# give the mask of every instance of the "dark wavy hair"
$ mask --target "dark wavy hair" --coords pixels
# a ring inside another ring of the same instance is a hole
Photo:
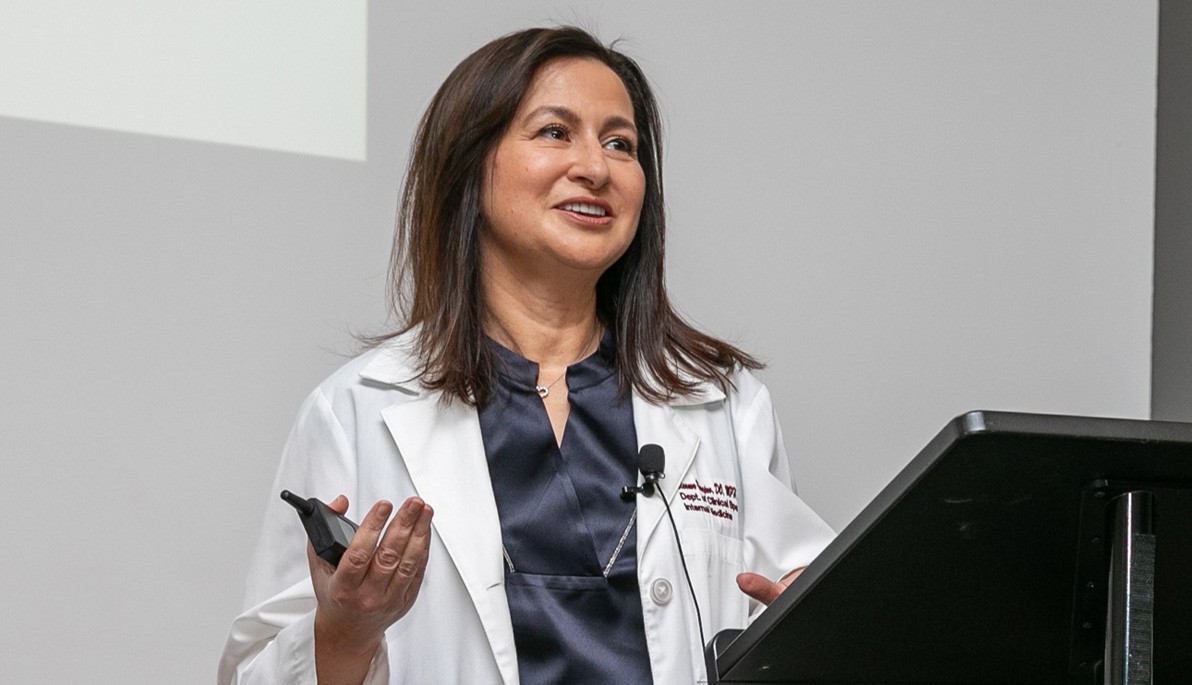
[[[553,59],[575,57],[597,59],[619,76],[631,99],[639,138],[638,157],[645,176],[644,200],[636,233],[625,254],[600,277],[596,287],[597,317],[614,334],[621,392],[634,391],[655,402],[692,393],[701,381],[711,381],[726,390],[733,367],[759,368],[762,364],[736,347],[696,330],[672,309],[665,287],[664,265],[665,216],[663,198],[661,124],[657,103],[637,63],[578,27],[528,29],[496,39],[465,58],[444,81],[421,120],[413,144],[400,205],[390,268],[390,299],[399,329],[366,340],[374,345],[412,330],[417,331],[414,346],[423,386],[471,404],[485,404],[493,393],[495,360],[482,332],[484,301],[479,286],[479,232],[482,226],[481,191],[488,157],[511,122],[538,69]]]

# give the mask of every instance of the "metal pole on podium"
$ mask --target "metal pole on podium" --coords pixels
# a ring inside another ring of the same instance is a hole
[[[1104,685],[1152,685],[1152,656],[1155,558],[1156,538],[1152,531],[1153,495],[1146,491],[1129,491],[1113,500],[1110,568],[1109,572],[1104,671]]]

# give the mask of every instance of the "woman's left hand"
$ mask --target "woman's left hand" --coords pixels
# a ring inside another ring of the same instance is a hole
[[[762,575],[751,573],[742,573],[737,576],[737,584],[744,593],[766,605],[772,603],[798,576],[807,567],[801,567],[789,572],[776,582],[771,581]]]

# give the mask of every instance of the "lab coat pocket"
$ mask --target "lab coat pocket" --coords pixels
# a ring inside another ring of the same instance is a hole
[[[747,623],[748,599],[736,586],[736,576],[744,570],[744,546],[741,540],[707,529],[687,529],[682,532],[683,551],[694,590],[703,614],[705,626],[742,627]]]

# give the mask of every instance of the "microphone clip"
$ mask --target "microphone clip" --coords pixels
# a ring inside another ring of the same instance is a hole
[[[647,497],[653,496],[657,489],[657,481],[666,476],[659,472],[643,473],[644,481],[641,486],[623,486],[621,493],[621,499],[625,501],[633,500],[637,494],[641,494]]]

